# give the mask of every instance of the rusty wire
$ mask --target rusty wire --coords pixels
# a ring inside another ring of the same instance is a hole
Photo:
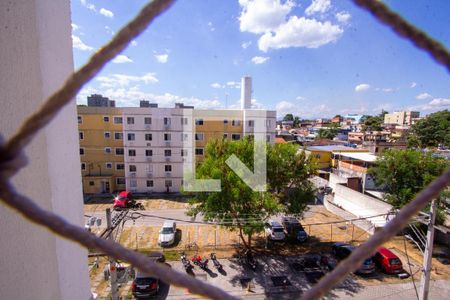
[[[61,217],[40,207],[30,199],[18,193],[9,181],[9,177],[26,165],[26,159],[22,150],[33,138],[38,131],[47,125],[64,106],[72,100],[84,84],[90,80],[114,57],[127,47],[131,40],[136,37],[158,16],[165,11],[173,4],[174,0],[154,0],[143,8],[136,18],[127,24],[111,41],[92,56],[87,64],[69,77],[61,88],[51,95],[40,109],[25,120],[18,132],[6,143],[0,138],[0,193],[1,201],[20,212],[23,216],[33,222],[41,225],[58,235],[78,243],[88,248],[100,250],[117,259],[129,262],[143,271],[156,276],[169,283],[185,287],[194,293],[216,299],[233,299],[235,298],[220,289],[155,263],[151,260],[114,242],[97,237],[80,227],[71,224]],[[373,236],[364,244],[358,248],[332,272],[328,274],[317,284],[303,295],[302,299],[319,299],[340,282],[351,272],[358,268],[367,255],[376,251],[377,247],[387,241],[406,225],[411,217],[418,213],[430,200],[437,196],[442,189],[449,185],[450,179],[450,169],[426,188],[411,202],[400,211],[397,216],[380,231]],[[369,11],[381,22],[388,25],[399,35],[410,40],[413,44],[429,53],[437,62],[446,66],[450,71],[450,55],[444,46],[430,38],[426,34],[407,22],[379,1],[361,0],[352,0],[355,4]]]
[[[382,1],[366,0],[352,0],[355,4],[371,13],[380,23],[383,23],[389,27],[400,36],[409,40],[417,47],[423,50],[433,57],[435,61],[445,66],[450,73],[450,54],[446,48],[442,44],[428,36],[428,35],[408,22],[399,15],[388,8]]]

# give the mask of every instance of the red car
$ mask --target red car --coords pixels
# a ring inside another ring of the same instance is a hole
[[[132,197],[132,193],[128,191],[121,191],[114,199],[113,208],[116,210],[126,209],[131,207],[135,204],[133,199]]]
[[[383,271],[388,274],[396,274],[400,273],[403,269],[402,263],[400,259],[393,252],[386,248],[382,247],[378,249],[378,250],[374,257],[374,259],[378,267]]]

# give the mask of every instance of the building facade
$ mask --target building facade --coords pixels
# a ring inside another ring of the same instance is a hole
[[[392,124],[410,126],[414,123],[414,121],[420,117],[420,112],[412,111],[400,111],[402,112],[397,112],[389,113],[385,114],[384,119],[384,123],[387,124]]]
[[[78,113],[81,167],[83,179],[83,191],[87,194],[110,193],[126,189],[136,193],[163,193],[180,192],[183,185],[183,176],[187,162],[195,171],[195,164],[203,162],[208,142],[214,139],[241,140],[247,135],[269,143],[275,143],[276,111],[250,109],[250,92],[244,92],[242,102],[243,109],[201,110],[178,103],[172,108],[160,108],[155,105],[146,105],[142,107],[100,107],[78,106]],[[244,89],[251,89],[251,78],[245,77]]]

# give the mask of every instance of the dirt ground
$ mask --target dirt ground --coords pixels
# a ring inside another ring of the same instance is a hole
[[[180,209],[187,208],[188,204],[186,200],[182,198],[177,198],[175,199],[169,199],[171,200],[163,199],[140,199],[136,201],[144,206],[145,210],[152,210],[175,209]],[[105,211],[107,207],[112,209],[113,199],[94,199],[84,205],[84,213],[91,213],[97,211]]]

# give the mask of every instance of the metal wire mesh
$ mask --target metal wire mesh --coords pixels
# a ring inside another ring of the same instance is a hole
[[[61,217],[38,206],[35,202],[16,191],[8,179],[28,163],[22,149],[29,144],[39,130],[45,127],[63,107],[72,100],[84,84],[96,76],[105,65],[118,54],[156,18],[173,4],[175,0],[155,0],[145,6],[137,16],[122,29],[118,33],[111,41],[92,56],[87,64],[70,76],[61,88],[51,95],[40,109],[24,121],[16,133],[6,142],[0,139],[0,196],[3,203],[15,209],[30,221],[47,228],[58,235],[78,243],[87,248],[98,250],[116,259],[128,262],[147,273],[158,277],[168,283],[188,288],[192,292],[207,297],[217,299],[236,299],[230,295],[218,288],[155,263],[146,257],[109,240],[102,239],[88,232],[83,228],[71,224]],[[336,285],[345,279],[346,275],[358,268],[368,253],[374,253],[379,246],[387,241],[408,224],[409,220],[415,215],[444,188],[450,184],[450,168],[439,178],[432,183],[413,200],[399,212],[395,219],[386,225],[383,230],[374,235],[364,244],[355,251],[332,272],[328,274],[310,290],[303,294],[302,299],[318,299],[324,295]],[[443,46],[393,12],[380,1],[362,0],[352,0],[355,4],[369,11],[378,21],[387,25],[399,35],[411,41],[414,45],[430,54],[437,62],[444,65],[450,72],[450,54]]]

